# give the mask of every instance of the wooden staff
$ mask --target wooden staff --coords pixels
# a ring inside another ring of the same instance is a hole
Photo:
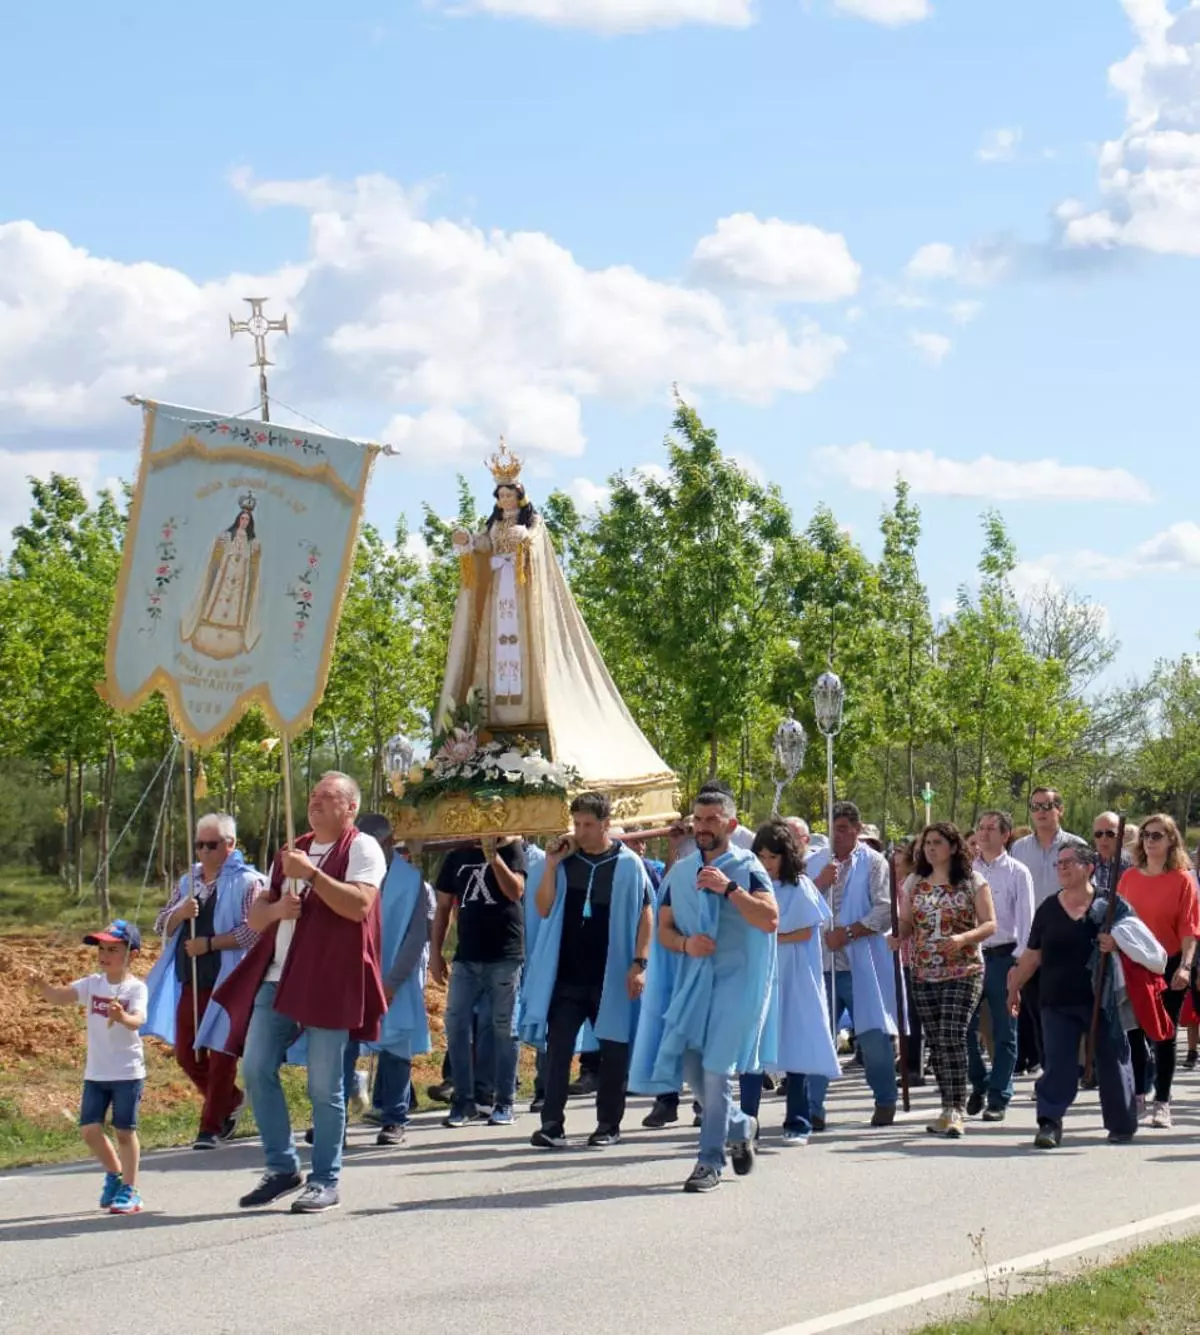
[[[185,740],[182,747],[185,818],[187,830],[188,866],[188,888],[191,895],[198,899],[195,872],[195,838],[196,832],[193,813],[193,791],[191,777],[191,747]],[[193,955],[191,959],[193,1026],[193,1046],[198,1035],[199,1023],[198,992],[198,973],[197,958]],[[193,916],[189,919],[190,937],[193,942],[196,937],[196,920]]]
[[[1092,1015],[1085,1048],[1084,1083],[1090,1084],[1093,1074],[1099,1027],[1101,1019],[1103,988],[1109,955],[1100,951],[1094,977],[1094,997]],[[1124,845],[1125,816],[1121,814],[1111,864],[1106,911],[1102,932],[1111,934],[1117,903],[1117,887],[1120,874],[1121,857]]]
[[[900,1073],[903,1107],[905,1112],[910,1111],[911,1104],[909,1080],[908,1042],[909,1037],[906,999],[900,950],[893,951],[894,980],[896,995]],[[894,937],[900,941],[899,892],[894,856],[888,855],[890,893],[891,929]]]
[[[295,842],[295,827],[292,791],[291,787],[292,769],[289,735],[285,732],[281,738],[282,761],[281,765],[284,800],[286,846],[289,851],[293,851]],[[296,881],[288,880],[285,884],[286,892],[297,894]]]

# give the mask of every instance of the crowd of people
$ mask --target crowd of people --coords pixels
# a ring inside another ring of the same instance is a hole
[[[294,1213],[321,1213],[337,1206],[347,1119],[364,1050],[375,1054],[372,1111],[380,1145],[402,1145],[413,1102],[412,1058],[430,1050],[425,980],[447,984],[444,1079],[430,1094],[448,1103],[444,1127],[515,1122],[520,1044],[537,1050],[531,1147],[550,1154],[566,1148],[568,1097],[595,1094],[596,1126],[586,1143],[600,1149],[620,1142],[629,1093],[655,1097],[642,1125],[653,1130],[677,1123],[685,1089],[690,1097],[699,1150],[683,1190],[701,1194],[755,1168],[764,1088],[783,1085],[782,1147],[800,1147],[827,1129],[827,1087],[860,1065],[874,1100],[871,1127],[893,1124],[902,1084],[936,1083],[942,1106],[927,1132],[956,1140],[974,1117],[1004,1122],[1019,1071],[1036,1074],[1037,1149],[1054,1150],[1082,1083],[1096,1087],[1109,1142],[1127,1143],[1143,1125],[1170,1127],[1178,1026],[1188,1026],[1187,1065],[1195,1065],[1200,897],[1181,832],[1165,813],[1127,827],[1110,811],[1096,816],[1089,841],[1063,829],[1060,794],[1042,787],[1030,796],[1032,827],[1017,831],[1008,812],[986,810],[970,833],[938,821],[889,854],[851,801],[835,803],[827,841],[796,817],[742,827],[730,791],[715,781],[699,790],[689,818],[673,830],[666,865],[613,825],[607,797],[586,791],[571,802],[571,831],[541,849],[519,838],[482,840],[450,851],[431,887],[381,816],[359,812],[359,788],[346,774],[326,773],[311,792],[308,832],[263,875],[243,860],[231,816],[207,814],[196,825],[195,861],[154,923],[164,949],[144,983],[128,967],[142,943],[136,926],[120,920],[84,939],[98,948],[98,971],[63,987],[31,977],[45,1001],[88,1008],[88,1050],[80,1118],[83,1137],[105,1171],[101,1207],[119,1214],[139,1211],[137,1117],[145,1073],[142,1035],[164,1039],[203,1100],[194,1149],[210,1151],[234,1136],[244,1107],[252,1106],[266,1161],[260,1182],[239,1201],[247,1209],[292,1197]],[[308,1068],[310,1171],[304,1178],[280,1073],[285,1062]]]

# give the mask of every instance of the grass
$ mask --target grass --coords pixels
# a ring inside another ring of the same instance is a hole
[[[78,928],[84,930],[100,926],[100,913],[91,884],[86,882],[81,900],[57,879],[35,873],[7,869],[0,872],[0,934],[37,928],[61,930]],[[114,880],[110,888],[112,917],[123,916],[135,921],[145,934],[152,926],[154,916],[165,899],[160,885],[153,881],[144,890],[140,883]]]
[[[1034,1292],[1011,1298],[984,1297],[979,1300],[976,1314],[923,1326],[913,1335],[1190,1335],[1200,1332],[1200,1238],[1190,1238],[1145,1248],[1109,1266],[1090,1266],[1075,1279],[1048,1284]]]

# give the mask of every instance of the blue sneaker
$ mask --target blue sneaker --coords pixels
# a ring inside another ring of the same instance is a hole
[[[496,1105],[488,1120],[488,1124],[492,1126],[512,1126],[516,1120],[512,1105]]]
[[[442,1125],[447,1128],[459,1129],[469,1124],[473,1119],[473,1109],[461,1107],[452,1107],[450,1112],[443,1120]]]
[[[142,1211],[142,1199],[137,1189],[126,1184],[122,1184],[119,1189],[113,1202],[109,1209],[110,1214],[121,1215],[132,1215]]]
[[[101,1210],[107,1210],[111,1207],[123,1185],[123,1180],[120,1173],[105,1172],[104,1183],[99,1203]]]

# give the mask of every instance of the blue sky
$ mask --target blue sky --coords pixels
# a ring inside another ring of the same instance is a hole
[[[0,526],[21,517],[23,475],[58,467],[99,484],[133,472],[137,421],[118,396],[131,391],[232,412],[255,401],[247,347],[228,342],[224,316],[254,291],[294,321],[272,381],[278,397],[328,426],[397,443],[404,454],[377,467],[368,514],[386,528],[425,499],[447,509],[459,469],[483,491],[482,458],[501,429],[529,459],[534,496],[557,484],[590,501],[610,471],[660,462],[675,379],[732,451],[781,485],[801,522],[825,500],[874,554],[877,516],[898,470],[910,478],[926,517],[922,565],[937,609],[975,566],[981,509],[994,503],[1008,519],[1022,558],[1021,588],[1050,578],[1103,602],[1122,644],[1121,674],[1192,648],[1197,622],[1185,603],[1200,562],[1200,527],[1193,522],[1194,314],[1200,299],[1200,4],[1154,0],[419,0],[166,7],[126,3],[28,6],[8,17],[0,102]]]

